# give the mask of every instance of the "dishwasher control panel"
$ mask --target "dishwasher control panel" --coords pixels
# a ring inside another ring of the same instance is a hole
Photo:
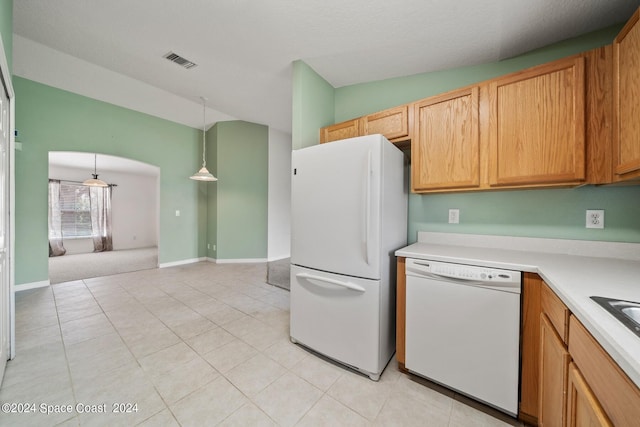
[[[417,259],[412,259],[408,258],[406,261],[406,273],[418,275],[433,275],[455,279],[484,282],[499,283],[511,283],[520,281],[520,271],[515,271],[489,268],[484,267],[443,262]]]

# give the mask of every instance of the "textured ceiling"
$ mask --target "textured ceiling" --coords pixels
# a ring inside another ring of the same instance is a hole
[[[21,39],[51,48],[62,57],[74,57],[162,90],[169,95],[185,100],[197,111],[200,96],[207,97],[213,120],[235,118],[263,124],[285,132],[291,132],[291,62],[301,58],[335,87],[499,60],[559,41],[625,21],[640,4],[639,0],[321,0],[19,0],[14,2],[14,33]],[[38,49],[21,50],[22,43],[14,43],[14,74],[29,76],[29,68],[38,63]],[[194,69],[186,70],[162,58],[171,50],[198,64]],[[175,108],[166,118],[196,127],[203,116],[194,114],[193,122],[184,119]],[[109,89],[107,82],[95,81],[95,85]],[[66,89],[74,90],[71,80]]]

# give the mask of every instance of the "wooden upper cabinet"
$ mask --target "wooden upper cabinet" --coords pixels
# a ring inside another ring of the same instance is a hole
[[[490,111],[489,116],[489,153],[490,163],[489,184],[493,187],[506,186],[569,185],[581,183],[585,177],[585,82],[584,57],[575,57],[556,61],[493,80],[489,84]]]
[[[325,127],[320,129],[320,143],[324,143],[349,138],[356,137],[361,135],[360,128],[360,123],[359,119],[354,119]]]
[[[410,139],[409,126],[409,108],[407,104],[402,106],[389,109],[373,114],[365,116],[361,120],[362,131],[364,135],[377,134],[382,134],[390,141],[396,141]]]
[[[639,22],[640,16],[640,9],[638,9],[614,41],[613,45],[614,61],[614,129],[613,133],[614,153],[614,172],[616,176],[613,180],[622,180],[640,177],[640,26]]]
[[[411,137],[410,133],[412,121],[409,105],[403,105],[362,117],[328,126],[320,129],[320,143],[329,142],[354,137],[375,134],[381,134],[386,137],[389,141],[396,143],[409,141]],[[396,144],[402,147],[402,144]]]
[[[479,89],[477,86],[443,94],[414,103],[414,113],[415,127],[411,144],[412,168],[412,192],[423,192],[434,190],[476,188],[480,184],[479,166],[480,161],[479,144]]]

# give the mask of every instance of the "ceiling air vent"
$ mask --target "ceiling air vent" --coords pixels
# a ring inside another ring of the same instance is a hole
[[[175,53],[171,52],[170,52],[163,57],[185,68],[189,69],[198,65],[186,59]]]

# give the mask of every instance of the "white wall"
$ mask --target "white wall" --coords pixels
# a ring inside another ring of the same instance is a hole
[[[98,170],[99,178],[109,183],[117,184],[112,193],[112,226],[114,250],[150,247],[158,245],[159,215],[158,208],[159,176],[141,175],[122,172],[104,171]],[[82,181],[90,177],[91,170],[79,169],[49,165],[49,179],[55,179],[77,181]],[[91,239],[64,240],[64,245],[69,254],[94,251]]]
[[[289,257],[290,253],[291,193],[291,160],[292,140],[291,135],[269,128],[268,199],[268,260],[271,261]]]

